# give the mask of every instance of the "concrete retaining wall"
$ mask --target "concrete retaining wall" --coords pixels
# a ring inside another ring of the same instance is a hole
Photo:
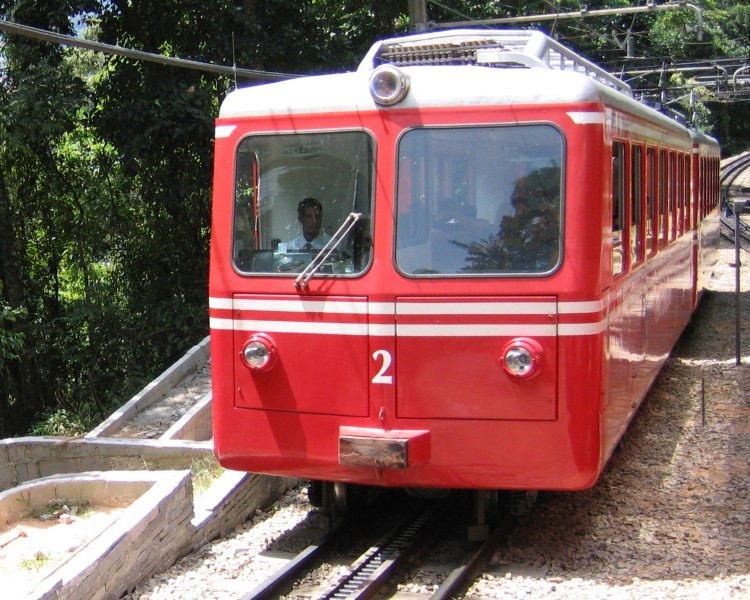
[[[81,438],[69,439],[26,437],[0,441],[0,526],[17,518],[18,510],[3,509],[2,498],[23,499],[26,507],[55,498],[102,497],[101,506],[117,501],[130,504],[115,522],[78,550],[51,575],[40,582],[31,598],[41,600],[63,600],[116,599],[146,578],[166,568],[195,548],[230,531],[258,509],[268,505],[296,481],[289,479],[226,471],[194,500],[190,467],[213,456],[211,437],[211,393],[207,394],[158,440],[106,437],[121,430],[125,423],[163,397],[186,377],[203,367],[208,359],[209,341],[207,337],[184,357],[96,428]]]
[[[110,436],[120,430],[126,422],[164,396],[174,387],[189,375],[194,373],[207,362],[210,349],[210,337],[206,337],[198,344],[192,348],[178,361],[153,381],[129,401],[111,415],[98,426],[89,432],[85,437],[95,437]]]
[[[163,471],[156,473],[143,472],[124,474],[110,473],[102,474],[103,481],[131,482],[136,489],[148,481],[149,489],[134,500],[116,521],[83,546],[57,570],[40,582],[28,597],[37,600],[72,600],[117,598],[133,586],[134,578],[147,576],[163,568],[169,559],[189,546],[192,514],[192,488],[190,474],[186,471]]]
[[[211,408],[212,394],[208,393],[198,400],[195,406],[191,409],[162,435],[160,439],[167,440],[179,439],[182,440],[207,441],[212,439],[212,419]]]
[[[226,471],[204,492],[194,500],[190,471],[158,470],[145,471],[117,471],[69,473],[34,479],[0,493],[0,524],[11,524],[54,498],[83,499],[100,506],[129,506],[116,521],[75,553],[52,575],[43,580],[27,598],[40,600],[55,599],[86,600],[93,598],[116,599],[144,579],[168,567],[185,554],[213,539],[226,534],[260,508],[265,507],[293,484],[295,480]],[[101,440],[96,442],[84,441],[78,444],[75,454],[88,455],[97,448],[111,452],[116,449],[133,451],[136,444],[125,445],[119,440]],[[30,455],[47,455],[49,440],[35,448],[34,439],[20,443]],[[154,452],[151,461],[163,458],[164,449],[149,448]]]
[[[152,470],[189,469],[193,461],[213,455],[212,445],[208,442],[199,443],[175,440],[137,440],[121,438],[84,438],[71,441],[40,437],[27,437],[5,440],[0,443],[0,491],[33,479],[57,474],[93,471],[148,469]]]
[[[153,483],[161,477],[161,473],[140,472],[135,475],[128,473],[116,472],[100,473],[92,472],[42,478],[17,486],[0,493],[0,524],[12,524],[32,514],[35,510],[47,507],[48,501],[56,499],[69,499],[84,500],[93,505],[108,507],[116,507],[127,506],[149,490]]]

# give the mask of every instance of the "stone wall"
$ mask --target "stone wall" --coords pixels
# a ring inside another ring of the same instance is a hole
[[[71,491],[68,497],[91,495],[103,498],[101,506],[116,502],[130,504],[115,522],[78,550],[50,576],[40,582],[30,599],[63,600],[116,599],[144,579],[168,567],[191,550],[231,530],[258,509],[267,505],[296,482],[290,479],[226,471],[205,491],[194,497],[190,467],[213,456],[211,437],[211,396],[209,392],[159,439],[107,437],[121,430],[123,424],[165,396],[170,389],[205,365],[208,359],[209,339],[205,338],[179,361],[97,427],[83,437],[70,439],[27,437],[0,441],[0,526],[17,518],[9,509],[3,512],[2,498],[25,498],[28,505],[61,496],[57,492]]]
[[[189,469],[193,461],[213,455],[211,442],[200,443],[176,440],[137,440],[121,438],[84,438],[71,441],[40,437],[25,437],[0,441],[0,491],[33,479],[57,474],[93,471],[148,469],[152,470]]]
[[[124,423],[153,404],[164,396],[188,375],[193,373],[208,361],[210,346],[210,338],[206,337],[198,344],[190,349],[182,358],[149,384],[129,401],[113,413],[99,425],[88,433],[86,437],[100,437],[112,435],[121,429]]]
[[[162,471],[157,473],[130,473],[128,478],[135,483],[149,478],[152,483],[150,489],[135,499],[115,522],[82,547],[58,569],[40,583],[29,597],[38,600],[70,600],[118,598],[133,586],[133,582],[163,569],[177,555],[190,546],[193,532],[190,523],[192,516],[192,487],[190,473],[186,471]],[[117,478],[123,476],[110,473],[103,477]]]

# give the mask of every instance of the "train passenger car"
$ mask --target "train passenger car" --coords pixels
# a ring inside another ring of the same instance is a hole
[[[694,310],[709,272],[718,236],[718,143],[633,99],[628,86],[545,35],[531,31],[460,30],[406,36],[376,43],[355,72],[296,79],[237,90],[226,97],[217,120],[210,281],[210,313],[215,453],[225,468],[333,482],[391,487],[532,490],[579,490],[593,485]]]

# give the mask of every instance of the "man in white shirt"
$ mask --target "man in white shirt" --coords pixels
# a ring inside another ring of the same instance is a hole
[[[321,203],[316,199],[311,197],[307,197],[298,203],[298,219],[302,227],[302,235],[286,242],[287,251],[316,251],[322,249],[330,239],[330,236],[321,230],[323,214]]]

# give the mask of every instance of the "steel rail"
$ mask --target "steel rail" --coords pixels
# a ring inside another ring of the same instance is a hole
[[[316,598],[334,599],[347,598],[370,598],[389,581],[393,574],[426,548],[426,540],[433,538],[440,529],[435,523],[448,507],[444,502],[430,505],[422,509],[400,517],[394,525],[391,519],[386,533],[381,535],[379,542],[372,546],[350,565],[349,572],[340,577],[327,588],[316,594]],[[289,593],[294,584],[324,561],[323,557],[357,526],[357,519],[353,517],[339,522],[318,542],[309,546],[246,595],[242,600],[261,600],[279,597]]]
[[[433,539],[441,529],[435,525],[439,522],[445,523],[448,519],[440,519],[446,510],[448,505],[444,502],[431,505],[415,516],[411,516],[394,529],[377,544],[366,551],[351,566],[350,571],[327,592],[320,596],[324,600],[362,599],[373,598],[388,582],[396,571],[417,558],[426,549],[428,541]]]
[[[725,200],[730,187],[740,174],[750,166],[750,152],[734,158],[730,163],[725,164],[720,175],[720,184],[722,188],[722,196]]]
[[[311,544],[244,597],[243,600],[263,600],[283,595],[304,572],[328,550],[339,537],[346,523],[345,521],[339,521],[331,529],[317,544]]]
[[[460,597],[471,585],[491,557],[494,550],[511,532],[513,522],[510,517],[506,516],[500,522],[488,538],[477,550],[466,557],[460,566],[456,567],[431,596],[429,600],[449,600],[455,597]]]
[[[739,234],[740,243],[750,243],[750,226],[740,218],[739,221],[739,232],[735,231],[735,224],[733,207],[730,198],[730,193],[731,187],[735,180],[746,170],[750,167],[750,152],[747,152],[732,159],[726,163],[722,169],[720,177],[722,207],[720,209],[720,235],[725,238],[733,242]]]

